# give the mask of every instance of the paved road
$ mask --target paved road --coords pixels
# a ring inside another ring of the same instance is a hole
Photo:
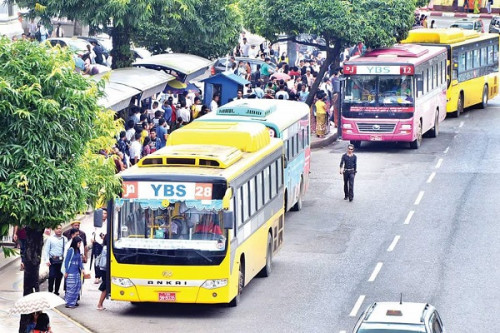
[[[310,187],[302,212],[286,214],[285,246],[275,259],[273,274],[268,278],[254,279],[244,291],[241,304],[235,309],[216,306],[155,304],[137,307],[127,303],[106,301],[107,311],[95,310],[98,296],[97,285],[86,283],[79,309],[59,309],[95,332],[114,332],[126,329],[147,332],[167,331],[172,332],[350,332],[361,310],[371,302],[398,300],[400,292],[407,301],[429,302],[437,306],[449,332],[499,332],[500,326],[495,316],[500,312],[500,272],[497,268],[500,257],[500,246],[497,240],[500,229],[498,222],[500,194],[499,190],[500,136],[497,125],[500,121],[500,101],[494,101],[487,110],[472,110],[457,119],[447,119],[443,124],[438,139],[425,139],[420,150],[411,150],[405,145],[380,143],[365,145],[357,150],[359,165],[354,202],[343,201],[338,163],[347,143],[343,142],[312,152],[313,161]],[[13,265],[9,272],[2,270],[0,278],[0,314],[16,296],[20,289],[7,280],[19,283],[20,276]]]

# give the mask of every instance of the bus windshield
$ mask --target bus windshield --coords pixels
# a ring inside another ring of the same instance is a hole
[[[160,200],[129,200],[119,199],[114,219],[114,249],[174,250],[195,250],[216,252],[225,251],[227,231],[223,227],[222,213],[214,209],[209,210],[193,208],[188,208],[185,202],[170,203],[165,207],[165,202]]]
[[[347,76],[345,102],[351,104],[360,104],[374,106],[385,106],[389,105],[394,106],[410,106],[414,104],[413,82],[412,77],[396,75],[354,75],[352,76]]]

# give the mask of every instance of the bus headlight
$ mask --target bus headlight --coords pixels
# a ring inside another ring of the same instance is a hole
[[[352,129],[352,125],[348,123],[344,123],[346,124],[343,124],[343,128],[346,129]]]
[[[127,278],[113,277],[112,276],[111,281],[112,283],[116,285],[121,287],[125,287],[125,288],[134,286],[134,285],[131,280]]]
[[[412,125],[410,124],[403,124],[400,129],[403,130],[410,130],[412,129]]]
[[[207,280],[203,283],[201,287],[207,289],[214,289],[223,287],[227,285],[228,281],[227,279],[219,279],[215,280]]]

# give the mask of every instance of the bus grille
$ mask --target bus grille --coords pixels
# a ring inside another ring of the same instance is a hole
[[[395,124],[385,123],[359,123],[357,124],[359,132],[384,133],[393,133],[395,126]]]

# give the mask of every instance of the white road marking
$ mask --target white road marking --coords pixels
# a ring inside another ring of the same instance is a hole
[[[410,211],[404,222],[405,225],[408,225],[414,213],[413,209],[412,211]]]
[[[460,128],[464,126],[464,121],[461,121],[459,125],[459,129]]]
[[[375,281],[375,280],[383,265],[383,263],[382,262],[378,262],[371,275],[369,279],[368,278],[368,282],[372,282]]]
[[[361,306],[364,301],[365,297],[365,295],[360,295],[354,306],[349,315],[351,317],[356,317],[359,310]]]
[[[419,205],[420,201],[421,201],[424,194],[424,191],[420,191],[418,195],[416,201],[415,199],[414,205]]]
[[[427,183],[431,183],[436,174],[436,172],[432,172],[427,181]]]
[[[340,333],[346,333],[346,331],[345,330],[341,330],[341,331],[338,332]]]
[[[467,118],[469,118],[470,114],[471,113],[467,113],[464,117]]]
[[[443,153],[446,154],[448,153],[450,147],[447,147],[444,151]]]
[[[437,163],[435,167],[436,169],[440,168],[443,162],[443,158],[440,158]]]
[[[387,250],[388,252],[392,252],[397,244],[400,238],[400,235],[396,235]]]

